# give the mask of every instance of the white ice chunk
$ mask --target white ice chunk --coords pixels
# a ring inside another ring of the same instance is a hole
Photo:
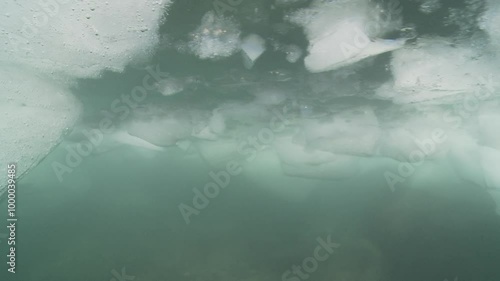
[[[488,33],[492,43],[496,48],[497,52],[500,45],[500,3],[496,0],[489,0],[487,3],[487,9],[482,18],[481,23],[481,28]]]
[[[286,164],[297,165],[295,164],[310,165],[315,165],[327,163],[336,160],[336,155],[330,152],[320,151],[307,151],[304,146],[293,142],[292,137],[282,137],[276,139],[274,146],[277,153],[281,161]]]
[[[318,149],[324,151],[329,151],[335,153],[361,155],[372,155],[375,153],[376,145],[380,136],[380,130],[377,118],[372,109],[367,108],[361,108],[343,111],[334,115],[332,120],[328,121],[322,121],[314,119],[304,121],[301,127],[301,131],[294,137],[298,142],[303,144],[310,149]]]
[[[276,153],[273,149],[266,149],[258,152],[255,158],[250,161],[243,162],[243,167],[242,177],[248,177],[252,182],[257,183],[253,186],[256,188],[265,188],[266,192],[270,192],[288,201],[295,202],[299,202],[307,198],[307,197],[316,187],[320,181],[319,179],[315,181],[308,178],[299,178],[295,176],[292,177],[280,172],[282,169],[282,165]]]
[[[208,165],[214,168],[221,168],[225,169],[228,162],[231,161],[237,161],[241,163],[245,156],[238,151],[240,143],[235,140],[225,140],[221,139],[216,141],[197,141],[196,146],[200,155],[205,161]]]
[[[334,70],[360,61],[366,58],[398,49],[404,46],[406,39],[388,40],[376,39],[372,41],[361,29],[360,24],[347,21],[336,26],[332,27],[332,31],[329,35],[311,42],[308,50],[309,54],[305,59],[305,65],[308,70],[313,73]]]
[[[162,118],[160,117],[155,117],[151,120],[134,120],[129,123],[127,130],[130,135],[140,138],[156,146],[168,146],[175,145],[178,141],[190,137],[192,129],[189,121],[171,117]]]
[[[243,123],[254,123],[260,121],[264,121],[269,122],[271,114],[270,111],[260,104],[256,102],[252,102],[250,103],[229,103],[225,104],[219,108],[219,112],[224,116],[227,121],[231,120]]]
[[[262,105],[278,105],[283,103],[287,98],[287,92],[282,89],[275,87],[267,87],[269,88],[264,88],[257,91],[254,94],[256,98],[255,103]]]
[[[314,1],[310,8],[300,10],[290,15],[289,20],[304,27],[309,43],[309,54],[305,59],[306,68],[311,72],[320,72],[332,70],[357,62],[369,57],[400,48],[404,45],[405,40],[383,40],[377,38],[385,33],[396,28],[400,23],[397,10],[388,12],[395,15],[388,20],[383,20],[380,15],[384,12],[382,8],[375,6],[367,0],[356,0],[352,1]],[[370,26],[370,30],[364,28]]]
[[[193,137],[204,140],[211,140],[213,141],[218,139],[218,137],[215,133],[211,131],[209,126],[205,126],[207,127],[204,127],[200,130],[193,130],[191,134]]]
[[[4,115],[0,124],[0,140],[3,147],[0,153],[0,160],[17,163],[17,175],[20,177],[45,156],[53,148],[58,144],[64,129],[73,126],[80,113],[79,103],[71,96],[67,86],[73,84],[75,78],[99,77],[104,70],[121,71],[130,63],[142,61],[149,56],[158,40],[158,29],[165,9],[172,1],[149,1],[145,0],[131,1],[112,0],[106,1],[25,1],[21,2],[3,1],[2,6],[2,36],[0,36],[0,82],[2,86],[0,108]],[[3,172],[0,177],[0,186],[4,184],[7,173]],[[57,85],[53,80],[59,81],[62,85]]]
[[[127,131],[121,130],[117,130],[117,131],[110,134],[107,137],[114,141],[118,143],[141,148],[149,150],[160,151],[164,151],[164,148],[153,144],[150,142],[145,140],[145,139],[137,137],[128,133]]]
[[[481,167],[483,168],[484,176],[486,182],[486,186],[489,188],[496,189],[500,190],[500,151],[492,148],[487,147],[483,147],[480,149],[481,163]]]
[[[266,49],[265,40],[260,36],[256,34],[250,34],[243,39],[241,43],[241,48],[245,67],[248,69],[252,68],[256,60],[264,53]]]
[[[478,52],[471,47],[456,45],[444,38],[421,38],[416,45],[406,47],[394,52],[391,65],[394,81],[392,87],[387,85],[379,89],[378,96],[385,98],[391,98],[397,103],[412,103],[446,98],[451,99],[460,98],[460,94],[469,93],[481,95],[481,90],[491,74],[499,72],[495,68],[495,64],[486,56],[479,56]]]
[[[417,159],[411,161],[421,161],[418,159],[422,156],[426,159],[430,159],[435,158],[448,151],[450,146],[447,142],[454,137],[453,132],[446,124],[443,119],[444,114],[441,114],[439,110],[434,114],[429,111],[424,111],[420,114],[427,114],[424,117],[416,116],[405,118],[401,118],[390,125],[382,135],[379,144],[379,154],[401,161],[409,162],[412,158]]]
[[[226,126],[224,117],[220,112],[218,109],[214,110],[212,116],[209,121],[209,127],[211,131],[212,132],[218,135],[223,134],[226,129]]]
[[[188,151],[191,148],[192,144],[190,140],[181,140],[176,143],[177,147],[178,147],[184,151]]]
[[[477,116],[479,133],[483,144],[496,149],[500,149],[500,133],[499,129],[500,119],[499,105],[490,104],[482,107]]]
[[[2,166],[0,176],[0,190],[7,182],[7,164],[16,164],[16,174],[19,178],[46,156],[62,139],[63,132],[74,125],[80,114],[81,110],[80,104],[67,88],[51,81],[47,77],[33,73],[24,68],[10,67],[3,64],[0,68],[0,83],[2,87],[0,91],[0,110],[1,114],[0,125],[0,142],[2,146],[0,150],[0,161]]]
[[[478,186],[485,187],[485,179],[481,163],[480,146],[477,145],[476,141],[469,136],[465,136],[461,138],[454,138],[451,143],[451,147],[447,157],[448,157],[449,163],[455,170],[457,175],[464,180],[477,184]]]
[[[164,96],[169,96],[174,95],[184,90],[184,83],[181,79],[171,78],[165,78],[155,84],[157,90]]]
[[[359,158],[354,156],[335,154],[330,152],[320,151],[308,151],[301,145],[294,143],[291,137],[282,137],[277,139],[274,145],[275,149],[282,164],[283,172],[288,175],[308,178],[331,179],[340,179],[352,177],[358,173],[360,168],[359,163]]]

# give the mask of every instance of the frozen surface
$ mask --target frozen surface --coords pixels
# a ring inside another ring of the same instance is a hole
[[[144,60],[150,55],[152,48],[158,41],[158,28],[163,15],[164,9],[171,1],[121,1],[115,0],[102,2],[96,1],[82,1],[66,0],[64,1],[25,1],[21,3],[8,1],[3,4],[2,33],[0,40],[3,50],[0,54],[1,61],[24,65],[45,73],[56,73],[61,75],[81,78],[96,77],[104,70],[109,70],[121,72],[131,60]]]
[[[0,91],[0,110],[2,117],[0,123],[0,142],[2,146],[0,153],[1,164],[0,187],[7,182],[6,166],[11,163],[16,164],[16,173],[19,178],[48,154],[59,142],[64,132],[75,123],[81,111],[81,105],[72,95],[69,89],[51,81],[47,77],[16,66],[7,67],[3,65],[0,69],[0,83],[3,87]]]
[[[84,1],[26,1],[24,2],[4,2],[2,9],[2,23],[0,41],[2,48],[0,52],[1,110],[3,117],[0,123],[0,139],[3,146],[0,156],[3,166],[5,162],[13,162],[18,164],[17,172],[19,177],[39,161],[58,144],[64,131],[71,128],[78,119],[81,111],[79,103],[72,95],[70,88],[75,85],[76,79],[100,77],[103,71],[109,70],[120,72],[131,62],[141,62],[150,56],[153,47],[158,41],[158,30],[165,8],[171,1],[108,1],[104,2]],[[3,183],[7,173],[3,172],[0,179]]]

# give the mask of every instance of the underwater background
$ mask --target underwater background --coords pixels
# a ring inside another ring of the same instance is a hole
[[[425,158],[422,162],[403,161],[415,148],[399,132],[387,133],[408,118],[409,123],[438,138],[434,117],[455,107],[462,99],[448,99],[474,91],[468,88],[455,95],[445,88],[435,92],[444,99],[379,93],[387,82],[395,80],[394,68],[411,68],[391,65],[392,52],[381,52],[348,66],[317,72],[303,66],[312,38],[295,20],[285,21],[314,5],[342,5],[347,1],[255,0],[228,1],[223,7],[211,1],[176,0],[165,10],[157,46],[116,74],[111,68],[96,77],[81,78],[68,85],[84,109],[75,126],[65,128],[61,142],[24,174],[16,186],[16,274],[5,271],[8,229],[0,230],[0,279],[26,281],[269,281],[321,281],[491,281],[500,279],[500,222],[498,202],[490,193],[499,165],[483,169],[475,157],[480,154],[452,143],[434,144],[413,131]],[[398,20],[381,35],[369,36],[371,41],[392,44],[403,38],[409,46],[431,38],[443,38],[451,50],[473,37],[478,58],[479,62],[499,48],[487,49],[480,19],[487,9],[487,1],[459,1],[399,0]],[[463,118],[463,127],[481,146],[498,149],[498,119],[489,119],[488,135],[473,123],[483,111]],[[129,103],[122,99],[156,73],[162,77],[139,103]],[[230,45],[251,33],[261,38],[250,37],[250,51],[242,55]],[[487,114],[498,114],[497,90],[485,101]],[[5,196],[0,203],[0,221],[7,221],[8,202]],[[260,39],[265,40],[266,50],[254,57],[252,52],[258,52]],[[110,132],[99,132],[104,120],[109,120]],[[357,1],[386,6],[394,1]],[[431,49],[440,58],[451,51]],[[218,22],[216,9],[226,9]],[[119,131],[126,126],[133,139]],[[424,79],[412,86],[426,88]],[[429,39],[423,46],[433,46],[434,39]],[[434,157],[424,149],[438,150]],[[216,51],[203,49],[213,43]],[[209,31],[214,41],[205,37]],[[301,21],[306,26],[310,17]]]

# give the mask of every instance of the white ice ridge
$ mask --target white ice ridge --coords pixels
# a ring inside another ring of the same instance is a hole
[[[146,0],[126,1],[118,0],[100,1],[48,0],[46,1],[2,1],[2,12],[0,44],[2,47],[0,53],[0,105],[2,117],[0,123],[1,163],[0,187],[4,186],[6,173],[7,162],[18,163],[17,175],[22,175],[57,145],[64,130],[73,125],[80,115],[80,106],[67,87],[79,78],[99,77],[104,70],[121,71],[131,62],[145,59],[158,41],[158,30],[166,7],[170,4],[170,0],[150,1]]]
[[[318,0],[313,2],[310,8],[302,9],[289,15],[289,20],[304,27],[305,32],[309,42],[308,55],[305,59],[305,66],[311,72],[322,72],[337,69],[357,62],[369,57],[400,48],[404,45],[406,39],[388,40],[379,39],[382,35],[399,27],[401,14],[400,7],[389,7],[388,12],[374,5],[368,0],[340,1],[324,1]],[[387,17],[380,16],[383,12],[388,13]]]

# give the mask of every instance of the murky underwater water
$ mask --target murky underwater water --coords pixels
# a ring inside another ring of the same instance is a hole
[[[315,18],[323,9],[342,19],[336,7],[357,17],[358,11],[341,1],[275,0],[273,5],[261,0],[243,2],[232,11],[234,18],[216,18],[212,1],[179,0],[173,3],[160,27],[158,46],[129,62],[122,73],[112,73],[106,64],[93,76],[61,79],[85,108],[75,128],[67,128],[59,145],[17,184],[16,275],[0,270],[0,281],[371,281],[500,281],[500,232],[498,180],[495,169],[500,165],[500,136],[494,122],[500,120],[498,90],[481,103],[484,108],[455,115],[451,126],[446,114],[460,106],[478,88],[484,90],[483,80],[471,79],[495,68],[495,49],[493,31],[480,30],[478,20],[485,1],[402,1],[401,20],[381,20],[382,24],[397,26],[379,37],[370,37],[366,44],[385,43],[371,48],[370,59],[353,62],[345,68],[324,70],[322,63],[331,59],[329,51],[322,59],[304,62],[303,58],[315,54],[311,44],[323,40],[321,30],[332,22]],[[96,130],[107,117],[117,130],[103,134],[102,143],[68,161],[68,153],[87,140],[84,132]],[[158,80],[139,104],[123,102],[158,67],[166,76]],[[444,124],[452,128],[446,132],[449,142],[432,145],[432,154],[413,142],[429,143],[425,137]],[[8,263],[8,230],[0,230],[0,265]],[[7,222],[8,201],[0,201],[0,221]],[[251,41],[242,60],[239,39]],[[394,56],[391,52],[402,38],[408,42]],[[251,61],[263,39],[266,50]],[[259,135],[259,143],[253,151],[249,137]],[[282,122],[284,130],[273,129],[273,120]],[[391,2],[355,0],[364,5]],[[387,172],[393,172],[396,188],[387,179]],[[402,162],[415,169],[404,175]],[[423,161],[407,160],[419,152]],[[264,141],[267,133],[272,141]]]
[[[18,272],[15,280],[117,280],[116,274],[128,280],[284,280],[282,275],[294,265],[302,266],[306,258],[313,256],[319,240],[340,244],[310,274],[302,269],[304,280],[447,280],[495,280],[499,275],[498,261],[500,257],[500,222],[486,193],[477,191],[477,187],[463,183],[430,182],[428,188],[415,190],[403,189],[391,193],[380,171],[347,181],[305,181],[303,188],[313,190],[302,200],[284,199],[273,192],[273,188],[286,188],[271,171],[257,182],[242,174],[231,178],[230,184],[215,198],[186,224],[179,209],[181,202],[190,204],[194,194],[192,188],[201,187],[211,180],[207,165],[195,157],[187,157],[177,149],[146,159],[141,151],[124,148],[84,159],[83,163],[61,183],[51,171],[50,164],[66,156],[62,146],[40,164],[18,187]],[[297,280],[301,275],[287,275],[288,280]],[[7,208],[4,201],[0,207]]]

